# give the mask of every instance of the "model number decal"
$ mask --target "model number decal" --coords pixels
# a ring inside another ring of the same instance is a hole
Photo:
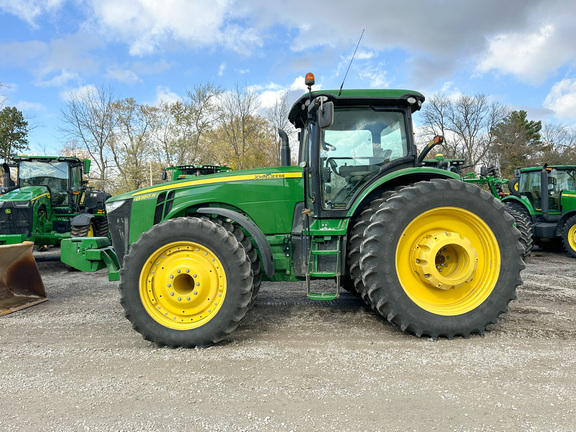
[[[260,180],[279,179],[283,179],[285,178],[285,174],[281,173],[283,174],[256,174],[254,177],[255,180]]]
[[[135,201],[137,201],[154,198],[156,197],[156,193],[148,193],[148,194],[137,196],[135,199]]]

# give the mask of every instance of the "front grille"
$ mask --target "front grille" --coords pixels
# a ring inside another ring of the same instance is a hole
[[[109,224],[109,229],[115,251],[117,255],[120,266],[123,264],[123,258],[126,253],[127,254],[130,228],[130,218],[131,214],[132,200],[128,200],[114,211],[108,213],[107,216]]]
[[[33,225],[33,208],[17,208],[11,203],[5,202],[0,210],[0,235],[19,234],[24,234],[29,237],[31,236]]]

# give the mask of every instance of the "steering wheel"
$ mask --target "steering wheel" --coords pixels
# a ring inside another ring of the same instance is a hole
[[[339,168],[338,164],[336,163],[334,159],[330,158],[329,158],[325,161],[327,161],[331,168],[333,172],[334,172],[339,175],[340,175]]]

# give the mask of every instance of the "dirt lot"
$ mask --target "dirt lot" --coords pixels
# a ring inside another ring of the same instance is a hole
[[[364,306],[360,300],[346,293],[337,301],[319,303],[306,300],[302,284],[264,283],[256,306],[226,342],[212,348],[190,350],[159,348],[143,340],[130,326],[121,309],[117,284],[108,282],[106,273],[68,273],[60,262],[58,250],[35,255],[49,295],[49,302],[0,318],[0,408],[0,431],[306,431],[457,430],[475,431],[532,430],[576,431],[576,261],[560,253],[535,251],[523,274],[524,282],[507,315],[483,337],[433,341],[402,334]]]

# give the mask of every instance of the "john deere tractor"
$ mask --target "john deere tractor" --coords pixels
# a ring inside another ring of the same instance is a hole
[[[503,197],[503,202],[507,205],[511,212],[517,212],[530,221],[534,240],[539,246],[546,248],[561,243],[570,256],[576,258],[576,166],[560,165],[516,169],[515,178],[509,182],[510,194]]]
[[[72,157],[42,156],[21,156],[13,158],[12,164],[4,164],[6,193],[0,196],[0,245],[15,244],[30,241],[41,247],[48,245],[59,245],[62,239],[72,236],[108,236],[108,227],[104,204],[111,195],[101,191],[88,190],[83,179],[83,172],[88,173],[90,161]],[[17,169],[16,182],[11,181],[10,169]]]
[[[305,77],[310,91],[293,105],[288,118],[300,131],[299,165],[291,167],[287,134],[282,132],[281,167],[219,173],[210,176],[165,183],[113,197],[106,202],[114,248],[104,239],[71,239],[63,242],[63,261],[88,272],[108,266],[110,280],[118,280],[126,316],[145,339],[173,347],[204,346],[219,342],[235,329],[256,300],[262,280],[302,282],[309,298],[316,300],[336,299],[342,286],[360,296],[371,307],[402,331],[429,338],[481,335],[507,308],[521,282],[520,272],[524,267],[519,235],[503,205],[489,193],[461,180],[457,173],[422,165],[425,155],[441,139],[437,138],[419,156],[413,140],[412,116],[424,103],[424,95],[412,90],[358,90],[312,91],[313,75]],[[315,291],[315,278],[335,281],[326,291]]]
[[[187,178],[194,176],[207,175],[222,172],[232,171],[232,168],[226,166],[214,165],[179,165],[167,167],[163,172],[162,175],[162,180],[169,180],[168,170],[171,174],[171,180],[179,180]]]

